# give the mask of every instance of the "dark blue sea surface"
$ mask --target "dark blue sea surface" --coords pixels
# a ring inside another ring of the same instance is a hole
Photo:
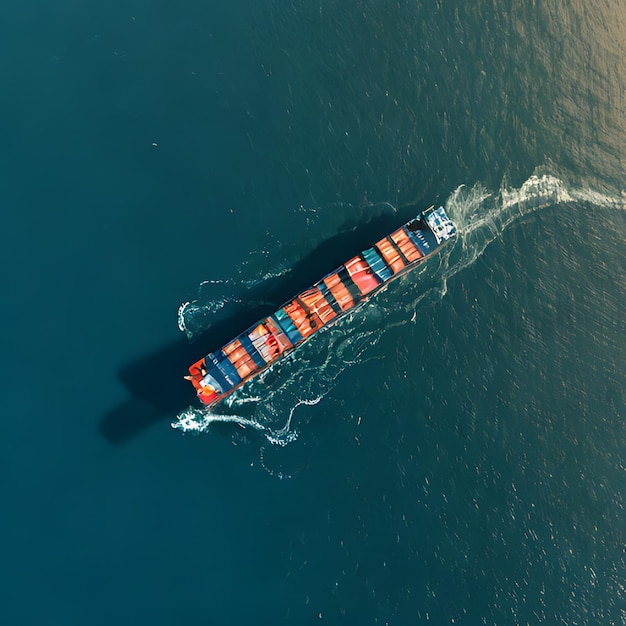
[[[7,0],[0,7],[0,211],[2,436],[0,440],[0,623],[4,625],[190,625],[626,624],[626,316],[626,6],[623,1],[407,2],[395,0],[105,2]],[[460,229],[455,245],[403,279],[211,412],[202,411],[183,376],[188,365],[387,232],[436,202],[444,205]]]

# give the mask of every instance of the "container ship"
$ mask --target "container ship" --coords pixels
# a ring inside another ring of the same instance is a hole
[[[369,248],[363,251],[281,306],[276,312],[262,319],[216,351],[210,353],[190,366],[187,378],[193,385],[201,402],[208,407],[214,406],[237,389],[275,363],[284,359],[318,332],[331,326],[358,305],[368,300],[392,281],[437,253],[456,235],[456,227],[446,214],[443,207],[431,207]]]

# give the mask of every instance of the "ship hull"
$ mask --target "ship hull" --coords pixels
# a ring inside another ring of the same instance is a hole
[[[284,360],[291,355],[314,335],[331,327],[348,314],[362,306],[391,283],[440,252],[456,236],[456,228],[443,209],[428,209],[403,226],[360,253],[307,289],[299,293],[270,315],[262,319],[219,349],[205,356],[190,367],[188,378],[193,385],[200,400],[208,409],[212,407],[273,365]]]

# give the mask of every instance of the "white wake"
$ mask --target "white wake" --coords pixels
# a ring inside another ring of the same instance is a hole
[[[446,293],[448,280],[475,262],[490,244],[511,224],[539,210],[568,203],[583,203],[602,208],[624,210],[626,197],[614,197],[587,189],[571,188],[553,175],[532,176],[518,189],[502,188],[497,192],[489,191],[478,183],[472,187],[461,186],[452,193],[445,203],[447,214],[456,222],[458,235],[454,244],[403,279],[405,294],[402,321],[390,322],[399,304],[381,296],[352,312],[332,327],[316,335],[288,359],[271,367],[230,396],[213,412],[200,408],[189,408],[182,412],[172,426],[185,432],[206,432],[214,422],[229,422],[260,432],[271,444],[285,446],[298,436],[292,422],[297,408],[316,406],[334,388],[340,375],[354,363],[362,363],[374,357],[374,349],[389,328],[416,320],[424,299],[442,298]],[[210,323],[210,315],[236,300],[233,296],[224,295],[214,301],[200,301],[182,304],[179,310],[179,327],[189,335],[189,327],[196,329]],[[281,267],[249,281],[255,285],[289,271]],[[213,281],[205,284],[227,285],[229,281]],[[253,415],[247,418],[240,415],[251,411]]]

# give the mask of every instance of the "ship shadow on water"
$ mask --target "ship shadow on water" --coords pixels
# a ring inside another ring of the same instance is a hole
[[[304,258],[297,262],[287,274],[252,288],[241,287],[241,293],[232,294],[238,299],[248,302],[263,302],[263,304],[244,310],[222,311],[220,316],[203,335],[191,344],[185,336],[123,366],[118,372],[118,378],[130,394],[127,400],[102,416],[98,424],[99,432],[106,440],[115,445],[125,443],[156,423],[166,420],[173,420],[177,414],[196,401],[190,384],[183,378],[189,365],[211,351],[224,344],[263,317],[272,313],[283,303],[389,233],[427,207],[403,207],[401,211],[377,215],[349,230],[344,229],[339,234],[324,242]]]

